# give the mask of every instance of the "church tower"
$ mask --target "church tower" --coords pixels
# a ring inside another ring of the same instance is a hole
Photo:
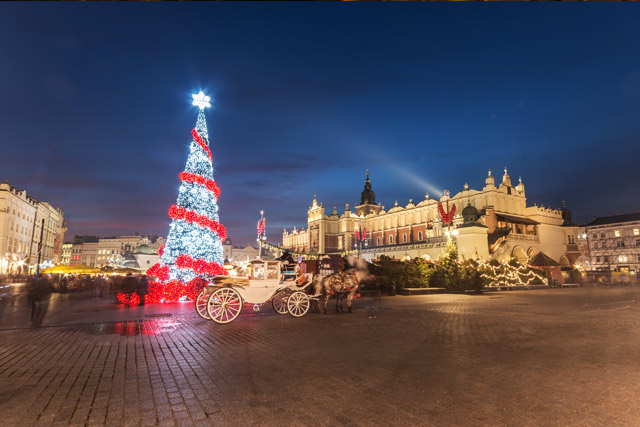
[[[364,184],[364,189],[361,194],[361,200],[360,205],[356,206],[356,213],[358,216],[363,215],[365,216],[373,212],[378,213],[381,207],[376,204],[375,193],[373,192],[368,170],[367,168],[366,174],[366,178]]]

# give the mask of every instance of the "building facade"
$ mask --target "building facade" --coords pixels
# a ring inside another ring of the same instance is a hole
[[[571,222],[571,213],[567,208],[553,209],[540,206],[527,206],[524,184],[521,179],[514,186],[506,168],[501,182],[498,186],[490,170],[482,190],[470,189],[466,183],[463,190],[452,196],[432,200],[428,193],[419,203],[410,198],[408,205],[402,206],[396,201],[393,207],[387,211],[384,206],[376,201],[368,171],[359,204],[352,210],[348,203],[340,216],[335,205],[330,215],[326,215],[324,205],[315,197],[307,213],[307,229],[283,231],[283,247],[298,252],[323,254],[356,250],[360,248],[362,257],[368,260],[383,255],[399,259],[419,257],[426,259],[437,259],[446,247],[449,233],[457,245],[460,256],[466,259],[492,259],[505,260],[513,257],[523,262],[542,252],[567,267],[573,264],[580,254],[576,241],[577,226]],[[444,223],[440,216],[438,202],[446,209],[456,206],[456,214],[450,226]]]
[[[0,184],[0,274],[25,274],[34,272],[39,258],[42,267],[60,262],[62,257],[62,247],[66,226],[63,215],[63,210],[53,206],[46,202],[41,202],[27,195],[26,190],[19,189],[6,182]]]
[[[234,265],[239,265],[248,261],[258,258],[259,253],[259,249],[252,246],[248,243],[245,247],[239,246],[234,246],[229,238],[223,244],[223,256],[224,260],[229,262]],[[268,255],[266,250],[263,247],[263,259]]]
[[[582,250],[584,269],[594,271],[613,271],[636,274],[640,268],[640,213],[630,213],[596,218],[585,226],[578,235],[578,241]]]
[[[65,259],[64,264],[71,265],[86,265],[91,267],[122,266],[129,264],[138,262],[136,256],[139,255],[145,258],[140,265],[141,268],[146,265],[149,260],[158,256],[158,249],[165,243],[164,237],[135,235],[133,236],[111,237],[101,238],[94,236],[76,236],[73,243],[65,244],[65,252],[69,252]]]

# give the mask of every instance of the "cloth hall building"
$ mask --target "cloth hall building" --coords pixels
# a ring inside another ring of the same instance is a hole
[[[328,216],[323,205],[318,203],[316,195],[307,214],[307,229],[283,231],[283,247],[296,252],[321,254],[347,252],[361,247],[362,257],[368,260],[384,255],[399,259],[409,259],[417,257],[435,261],[446,248],[448,227],[440,218],[438,201],[450,208],[455,204],[457,212],[450,227],[452,237],[457,246],[460,257],[464,259],[505,260],[513,257],[524,263],[541,252],[562,266],[570,267],[581,254],[576,243],[577,226],[571,222],[571,212],[565,207],[558,209],[526,204],[525,186],[521,179],[514,186],[506,168],[500,184],[496,185],[494,176],[489,172],[482,190],[470,189],[466,183],[462,190],[448,198],[444,196],[437,200],[426,194],[423,200],[414,202],[411,198],[406,206],[400,206],[397,201],[390,210],[376,201],[368,170],[359,204],[352,210],[348,203],[343,214],[338,214],[336,206]],[[356,236],[362,233],[366,239],[360,243]]]

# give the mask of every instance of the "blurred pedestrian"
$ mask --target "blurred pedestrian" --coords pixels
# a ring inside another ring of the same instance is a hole
[[[98,298],[102,298],[103,293],[106,286],[106,281],[105,276],[101,275],[96,277],[95,282],[95,297]]]
[[[138,281],[131,273],[127,273],[126,277],[123,279],[122,283],[122,287],[123,293],[125,293],[129,295],[131,301],[132,296],[137,293],[138,287]]]
[[[145,298],[146,296],[149,292],[149,283],[146,275],[142,275],[142,277],[138,285],[137,291],[140,297],[140,301],[139,305],[144,307],[145,303]]]
[[[31,320],[31,328],[37,328],[41,327],[44,318],[47,312],[50,298],[52,291],[52,285],[47,275],[40,273],[36,277],[29,285],[28,292],[32,307]]]

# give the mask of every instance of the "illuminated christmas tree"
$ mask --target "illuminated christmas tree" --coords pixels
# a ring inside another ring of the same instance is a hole
[[[217,201],[220,191],[213,178],[212,154],[209,145],[208,133],[204,112],[204,107],[210,107],[209,98],[201,92],[194,97],[193,104],[200,108],[195,129],[192,132],[192,140],[185,170],[178,175],[181,181],[177,202],[169,210],[169,215],[172,219],[166,244],[160,248],[161,262],[148,269],[148,274],[156,276],[161,281],[152,284],[148,298],[149,302],[175,301],[185,296],[193,300],[205,283],[201,276],[206,273],[211,275],[224,274],[222,242],[226,239],[226,229],[219,221]]]

